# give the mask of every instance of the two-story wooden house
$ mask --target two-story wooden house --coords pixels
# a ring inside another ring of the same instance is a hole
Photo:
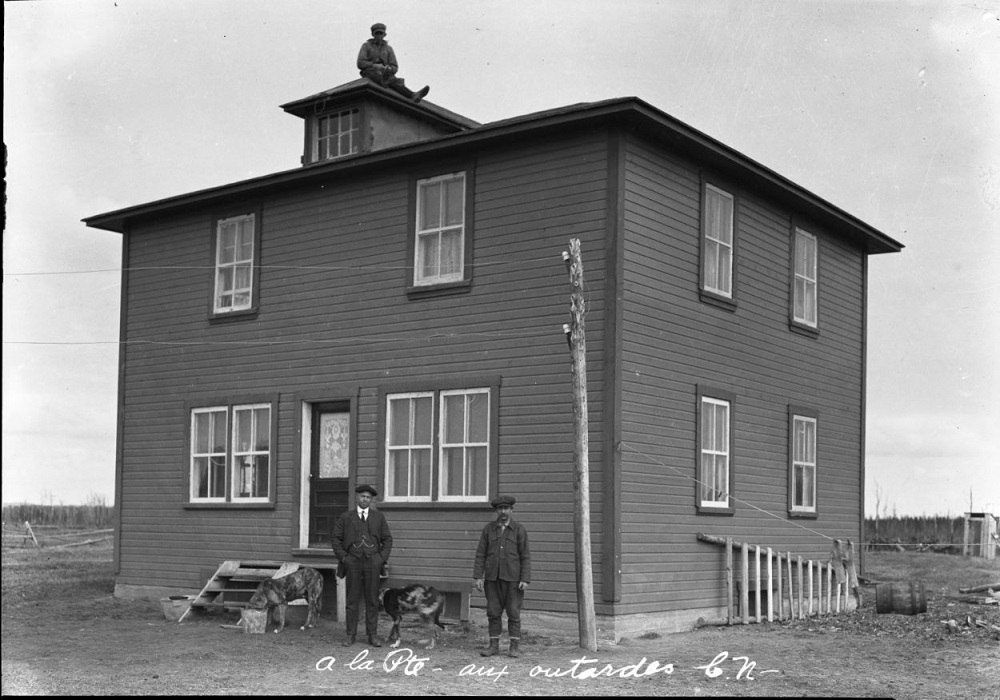
[[[859,540],[863,515],[867,255],[901,250],[895,240],[768,169],[635,97],[585,103],[481,125],[426,101],[416,105],[363,79],[282,106],[305,123],[302,167],[95,216],[86,224],[123,234],[115,559],[116,595],[133,596],[197,590],[223,560],[264,559],[330,565],[330,519],[349,507],[354,484],[373,483],[396,539],[390,565],[393,577],[471,584],[474,549],[498,492],[517,496],[515,515],[530,531],[535,576],[525,602],[526,632],[534,619],[575,618],[577,609],[573,546],[573,419],[570,356],[562,326],[569,320],[569,281],[562,255],[572,237],[580,240],[589,308],[587,322],[591,514],[595,600],[602,636],[688,629],[699,616],[719,616],[724,594],[720,549],[696,540],[697,532],[733,537],[809,556],[826,556],[831,537]]]

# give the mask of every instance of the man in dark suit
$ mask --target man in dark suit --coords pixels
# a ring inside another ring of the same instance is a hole
[[[368,484],[356,487],[356,507],[342,514],[336,521],[331,539],[332,548],[339,561],[344,564],[346,577],[346,638],[343,644],[348,647],[354,643],[359,619],[359,604],[364,597],[366,630],[369,644],[374,647],[381,647],[377,634],[379,606],[380,573],[391,552],[392,538],[386,519],[378,510],[370,507],[372,500],[378,495],[376,489]]]

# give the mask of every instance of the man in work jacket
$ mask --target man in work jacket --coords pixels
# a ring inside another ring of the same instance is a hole
[[[481,652],[481,656],[493,656],[499,654],[499,640],[502,630],[502,614],[507,613],[509,644],[508,656],[520,657],[519,645],[521,629],[520,614],[524,593],[531,580],[531,563],[527,532],[523,525],[513,520],[511,516],[516,500],[513,496],[500,496],[490,501],[497,514],[497,518],[483,528],[475,556],[474,575],[476,589],[486,592],[489,639],[489,648]]]
[[[339,561],[344,564],[346,579],[346,638],[342,644],[349,646],[354,643],[358,626],[360,601],[364,597],[366,629],[369,644],[374,647],[381,647],[377,634],[379,602],[380,573],[391,552],[393,540],[385,516],[369,505],[378,494],[376,489],[368,484],[356,487],[356,508],[346,511],[336,520],[331,540],[332,548]]]
[[[359,51],[357,63],[361,76],[369,79],[381,86],[389,88],[418,104],[429,91],[428,85],[415,93],[408,88],[403,79],[397,77],[398,65],[394,51],[385,39],[386,31],[386,26],[380,22],[371,26],[372,38],[363,43]]]

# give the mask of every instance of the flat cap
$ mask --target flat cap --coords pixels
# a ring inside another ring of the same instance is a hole
[[[516,497],[506,495],[498,496],[491,501],[491,506],[495,508],[502,506],[508,506],[513,507],[516,502]]]
[[[372,486],[367,484],[363,484],[358,486],[355,490],[356,493],[369,493],[373,497],[377,497],[378,493],[376,489]]]
[[[376,23],[371,26],[371,32],[373,35],[380,30],[382,33],[386,33],[386,25],[382,23]]]

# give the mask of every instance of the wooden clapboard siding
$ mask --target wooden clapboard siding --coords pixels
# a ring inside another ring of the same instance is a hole
[[[625,229],[622,325],[622,440],[628,447],[622,457],[622,611],[674,610],[722,603],[721,552],[694,541],[694,532],[705,531],[813,556],[828,554],[828,537],[857,537],[860,480],[864,261],[862,252],[829,232],[797,217],[793,221],[820,238],[820,334],[809,338],[788,330],[789,268],[793,214],[783,202],[765,201],[731,184],[737,202],[736,310],[725,310],[698,300],[701,176],[725,179],[725,173],[707,172],[651,143],[634,138],[625,141]],[[733,454],[734,496],[778,517],[773,517],[737,501],[733,516],[697,515],[695,506],[697,385],[709,385],[734,394]],[[818,518],[792,521],[787,516],[788,405],[806,406],[819,412]]]
[[[298,539],[302,396],[353,400],[357,481],[380,483],[380,403],[384,390],[459,379],[471,386],[499,378],[498,491],[519,497],[515,517],[529,528],[536,581],[527,605],[536,609],[575,613],[573,425],[569,351],[561,327],[568,319],[570,289],[562,254],[571,238],[580,238],[589,306],[587,318],[591,518],[597,610],[609,614],[665,612],[723,604],[723,551],[695,540],[700,531],[818,558],[829,554],[828,537],[858,539],[861,482],[865,260],[859,243],[809,218],[808,212],[742,183],[740,174],[713,171],[618,121],[594,121],[549,131],[471,142],[424,158],[392,159],[258,190],[241,201],[206,204],[167,216],[139,218],[129,223],[122,397],[119,584],[195,587],[204,571],[229,558],[291,559]],[[188,429],[190,407],[249,400],[271,400],[276,428],[274,507],[242,509],[187,507]],[[471,167],[474,198],[473,276],[468,290],[442,297],[410,296],[407,244],[412,179]],[[494,516],[488,507],[434,509],[382,503],[395,535],[393,577],[469,579],[481,527]],[[243,210],[260,213],[259,309],[253,318],[210,322],[213,217]],[[719,388],[734,395],[734,514],[698,515],[695,502],[697,385]],[[731,310],[706,303],[699,296],[701,186],[706,176],[737,196],[736,306]],[[819,413],[818,516],[807,519],[788,518],[788,406],[802,406]],[[819,333],[811,337],[788,328],[792,227],[804,227],[820,240]],[[161,345],[138,341],[195,341],[192,345]]]
[[[295,431],[301,410],[294,396],[309,386],[356,386],[357,481],[379,481],[379,387],[442,377],[501,377],[499,404],[499,489],[519,496],[516,516],[530,529],[535,557],[535,579],[547,582],[532,592],[533,605],[555,609],[574,609],[572,417],[569,356],[561,326],[568,312],[568,280],[561,257],[570,237],[581,238],[587,274],[592,454],[601,454],[601,376],[608,137],[592,130],[469,154],[455,162],[475,165],[474,275],[468,293],[429,299],[408,299],[407,244],[409,169],[381,169],[305,187],[272,192],[242,205],[260,213],[259,309],[254,319],[210,323],[213,214],[238,211],[240,206],[211,208],[134,224],[129,231],[129,267],[165,267],[130,273],[125,340],[211,341],[205,344],[170,346],[128,343],[125,355],[120,584],[196,586],[203,571],[228,558],[289,559],[297,538],[300,448]],[[188,409],[222,400],[272,399],[277,429],[275,507],[261,509],[187,508]],[[426,510],[383,504],[397,542],[390,563],[395,575],[469,578],[481,527],[493,517],[489,509]],[[596,491],[592,497],[595,557],[600,558],[602,498]],[[601,464],[592,458],[592,484],[600,483]]]

